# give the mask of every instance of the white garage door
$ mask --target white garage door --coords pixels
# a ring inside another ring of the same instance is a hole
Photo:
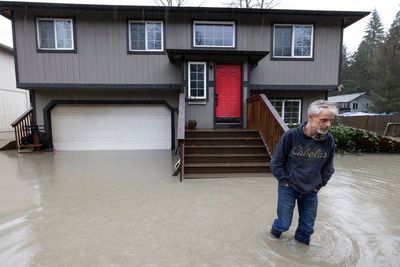
[[[53,145],[56,150],[135,150],[158,149],[171,149],[171,114],[169,109],[163,105],[58,105],[52,110],[51,114]]]

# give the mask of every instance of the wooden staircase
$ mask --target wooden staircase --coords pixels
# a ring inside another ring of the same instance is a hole
[[[14,129],[17,148],[19,153],[41,151],[42,147],[40,140],[39,126],[35,124],[33,112],[33,108],[30,108],[24,113],[15,121],[11,125]]]
[[[183,179],[194,178],[240,177],[256,176],[260,174],[264,175],[270,171],[269,164],[270,158],[281,137],[288,128],[275,109],[264,94],[252,96],[247,99],[247,129],[215,129],[193,130],[185,130],[186,115],[185,108],[186,104],[185,93],[179,94],[178,123],[177,138],[179,145],[179,160],[175,166],[178,166],[175,174],[179,173],[179,179],[182,183]]]
[[[258,131],[243,129],[200,129],[196,130],[185,130],[185,152],[184,156],[185,168],[185,179],[198,178],[229,177],[230,175],[235,176],[239,174],[250,173],[264,174],[269,172],[269,164],[270,156]]]

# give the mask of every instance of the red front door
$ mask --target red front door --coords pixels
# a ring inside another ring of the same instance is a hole
[[[216,64],[216,83],[215,87],[216,93],[216,122],[240,122],[241,112],[241,65]]]

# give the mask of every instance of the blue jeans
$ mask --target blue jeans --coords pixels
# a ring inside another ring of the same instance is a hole
[[[292,222],[293,212],[297,200],[299,216],[299,220],[297,229],[295,234],[295,238],[300,241],[308,244],[310,240],[310,237],[314,231],[314,225],[317,214],[317,210],[318,202],[317,192],[313,192],[306,194],[301,194],[295,191],[291,187],[287,186],[278,186],[278,197],[277,212],[278,218],[274,220],[272,227],[281,232],[286,232],[289,228]]]

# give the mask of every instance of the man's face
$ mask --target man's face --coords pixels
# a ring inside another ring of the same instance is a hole
[[[321,134],[327,134],[332,125],[335,118],[335,115],[327,109],[323,109],[318,116],[314,115],[309,115],[308,117],[311,127],[312,128],[314,132]]]

